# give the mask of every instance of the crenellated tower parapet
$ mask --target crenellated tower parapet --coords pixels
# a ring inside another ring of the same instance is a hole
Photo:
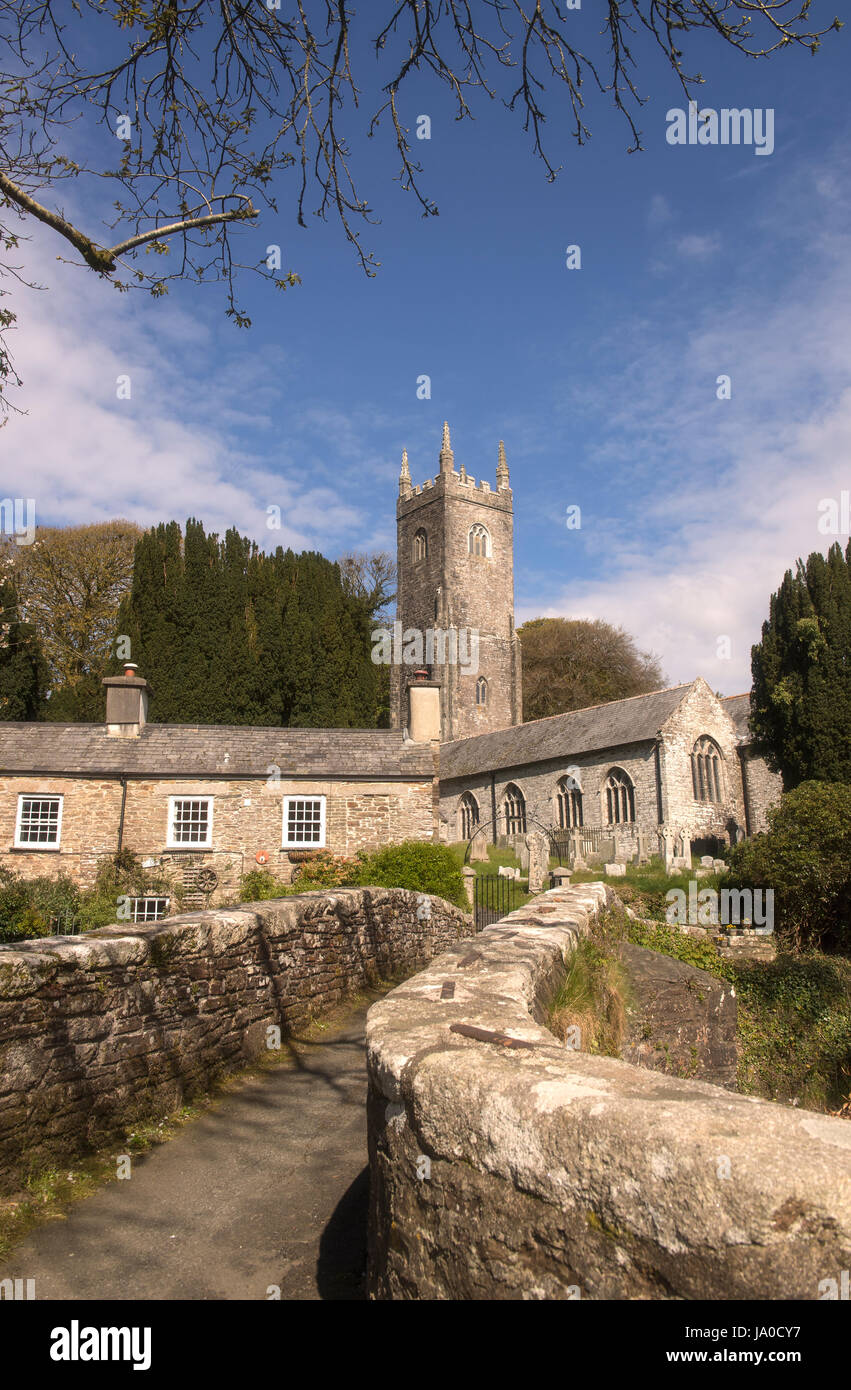
[[[519,642],[514,629],[513,563],[513,499],[504,443],[499,441],[495,487],[486,478],[469,475],[463,463],[456,469],[449,427],[445,422],[436,475],[414,484],[406,451],[403,455],[397,507],[398,619],[403,631],[421,632],[426,643],[428,630],[464,630],[476,634],[475,656],[465,647],[466,662],[434,660],[428,663],[429,676],[440,685],[442,738],[446,740],[507,727],[522,718]],[[391,671],[391,708],[394,727],[407,725],[407,687],[414,673],[403,664]]]

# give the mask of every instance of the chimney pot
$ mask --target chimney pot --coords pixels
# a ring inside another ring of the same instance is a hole
[[[151,690],[147,680],[138,676],[137,663],[125,662],[123,674],[119,676],[105,677],[102,683],[106,688],[106,733],[112,737],[138,737],[147,720],[148,703]]]

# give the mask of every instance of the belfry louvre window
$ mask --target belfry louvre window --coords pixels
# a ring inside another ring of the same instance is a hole
[[[558,825],[560,829],[571,829],[583,826],[582,792],[576,785],[573,779],[569,777],[564,777],[559,780],[557,787],[557,803]]]
[[[169,848],[194,847],[209,847],[212,842],[212,825],[213,797],[193,797],[187,798],[169,797],[169,827],[168,844]]]
[[[318,797],[284,797],[283,842],[284,847],[315,848],[325,847],[326,802],[324,796]]]
[[[484,525],[477,523],[470,530],[468,540],[469,552],[470,556],[489,557],[491,554],[491,545],[489,532]]]
[[[607,823],[614,824],[633,823],[635,819],[635,808],[634,787],[628,775],[622,769],[614,769],[609,775],[605,784]]]
[[[19,796],[14,846],[47,849],[58,849],[60,841],[63,799],[61,795],[51,796]]]
[[[488,700],[488,683],[485,677],[479,677],[476,684],[476,704],[480,706],[486,705]]]
[[[475,797],[470,793],[465,793],[461,799],[459,806],[461,839],[469,840],[479,825],[479,807]]]
[[[721,755],[718,747],[710,737],[704,736],[696,741],[691,757],[693,787],[695,800],[707,802],[721,802],[723,798],[723,785],[721,769]]]
[[[167,896],[143,896],[130,898],[130,904],[131,914],[130,919],[134,922],[142,922],[159,920],[167,916],[170,900]]]
[[[427,533],[423,528],[419,528],[416,532],[413,539],[413,560],[416,562],[426,558],[428,551],[428,544]]]
[[[506,790],[503,802],[505,833],[509,835],[516,834],[524,834],[526,830],[526,807],[525,800],[521,791],[515,784],[509,784]]]

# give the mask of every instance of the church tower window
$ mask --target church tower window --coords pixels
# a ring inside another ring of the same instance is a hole
[[[487,705],[488,700],[488,681],[483,677],[479,677],[476,683],[476,705],[481,706]]]
[[[491,541],[489,532],[483,524],[478,523],[470,528],[468,539],[469,555],[487,558],[491,556]]]
[[[419,528],[416,532],[413,539],[413,553],[412,557],[414,562],[420,561],[426,558],[428,553],[428,541],[427,534],[424,528]]]

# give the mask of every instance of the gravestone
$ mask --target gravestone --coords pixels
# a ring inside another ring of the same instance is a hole
[[[549,847],[549,837],[541,831],[536,831],[527,835],[525,841],[528,857],[529,893],[537,893],[543,890],[545,879],[548,875]]]
[[[604,865],[604,871],[607,876],[626,876],[626,863],[611,862]]]
[[[480,833],[473,838],[470,845],[469,862],[487,862],[489,857],[488,854],[488,843],[485,835]]]

